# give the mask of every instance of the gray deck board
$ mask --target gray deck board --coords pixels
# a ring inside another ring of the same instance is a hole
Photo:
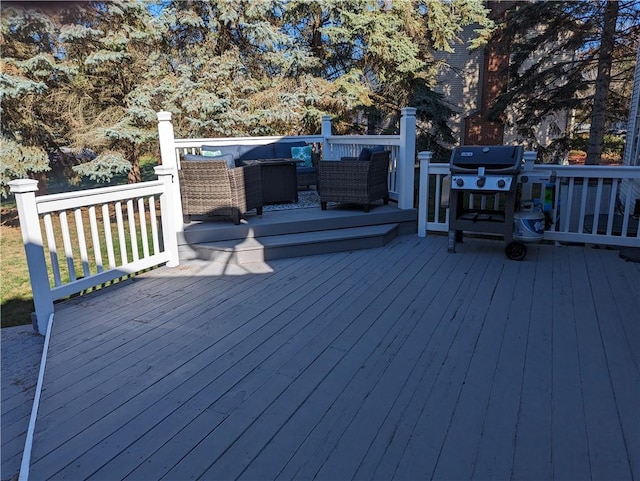
[[[598,308],[599,324],[603,346],[605,350],[612,391],[618,411],[618,416],[624,440],[624,450],[629,460],[633,479],[638,479],[640,475],[640,419],[638,412],[637,398],[632,393],[640,391],[640,370],[637,357],[640,353],[640,337],[629,338],[628,333],[624,328],[625,324],[635,329],[636,336],[640,325],[638,314],[640,310],[640,285],[635,284],[638,296],[627,300],[616,291],[620,288],[616,282],[610,282],[613,277],[617,282],[619,272],[612,270],[613,276],[598,276],[591,280],[594,287],[594,301]],[[605,262],[600,258],[595,258],[591,261],[597,268],[604,269],[613,265]],[[627,383],[631,380],[636,389],[629,389]],[[632,366],[631,371],[623,374],[620,373]],[[615,303],[609,300],[615,298]]]
[[[192,384],[196,390],[211,373],[206,370],[216,359],[216,353],[226,352],[239,340],[243,340],[247,332],[239,330],[237,325],[248,327],[244,324],[257,315],[250,307],[242,314],[223,318],[220,322],[215,322],[217,313],[211,314],[207,306],[207,296],[201,294],[202,303],[192,308],[188,301],[182,305],[186,326],[176,326],[171,320],[171,328],[179,330],[181,337],[174,342],[172,338],[161,344],[165,350],[154,353],[155,360],[162,363],[162,369],[152,369],[154,359],[143,358],[143,368],[147,373],[143,376],[112,376],[112,369],[102,371],[109,379],[99,385],[99,389],[92,393],[85,405],[81,404],[73,418],[76,431],[69,431],[71,436],[87,428],[91,432],[101,432],[106,425],[113,429],[127,424],[138,409],[143,409],[150,399],[154,400],[173,392],[179,387],[189,393],[190,385],[184,386],[193,378],[197,379]],[[287,298],[288,291],[279,289],[277,296],[266,291],[246,292],[238,295],[223,312],[235,309],[248,299],[253,302],[257,300],[275,302],[279,298]],[[80,452],[88,447],[80,438],[73,438],[63,446],[67,452]],[[48,456],[54,464],[58,463],[62,451],[59,447]],[[56,415],[56,423],[47,427],[53,430],[69,420]],[[146,409],[147,416],[153,423],[157,414]],[[222,370],[231,361],[227,360],[214,368]],[[281,281],[281,276],[275,276],[274,282],[276,289]],[[168,359],[164,351],[168,349],[174,355]],[[137,350],[136,343],[130,343],[132,352]],[[336,257],[324,263],[331,265],[335,263]],[[142,357],[154,352],[150,347]],[[262,358],[256,358],[252,364],[258,364]],[[323,278],[315,276],[314,281],[318,282]],[[184,397],[176,393],[178,401]],[[215,333],[208,332],[215,327]],[[289,290],[293,290],[294,285],[290,285]],[[322,269],[316,266],[316,272]]]
[[[606,351],[603,346],[599,322],[610,322],[609,318],[600,319],[601,308],[596,306],[591,292],[574,282],[575,305],[576,329],[578,337],[579,356],[589,452],[595,454],[590,456],[591,475],[593,479],[630,479],[630,468],[619,419],[612,389]],[[578,258],[572,265],[572,276],[575,280],[588,279],[586,265],[589,260],[583,251],[572,250],[571,255]]]
[[[120,286],[58,304],[33,451],[32,479],[495,479],[637,479],[640,474],[639,308],[640,265],[622,261],[614,251],[577,246],[533,245],[523,262],[508,261],[501,242],[469,238],[452,255],[446,252],[446,237],[401,236],[382,248],[275,261],[245,269],[193,261],[176,268],[152,270]]]
[[[589,454],[585,420],[582,379],[579,361],[579,351],[573,294],[576,287],[572,281],[570,257],[564,247],[561,252],[554,252],[554,268],[553,277],[554,283],[553,308],[553,371],[551,376],[553,383],[551,394],[553,414],[552,421],[552,474],[554,478],[563,479],[574,477],[578,479],[590,479]]]
[[[31,326],[19,326],[1,329],[1,383],[1,450],[1,480],[11,479],[19,471],[29,421],[44,342],[43,337],[36,334]]]
[[[553,324],[553,268],[551,257],[537,256],[535,277],[531,292],[532,300],[529,313],[528,331],[526,335],[526,343],[522,385],[515,438],[511,477],[515,479],[529,480],[552,479],[552,448],[551,443],[552,421],[552,405],[551,401],[553,360],[552,342]],[[494,417],[500,419],[500,413],[496,411]],[[490,445],[484,449],[491,449]]]

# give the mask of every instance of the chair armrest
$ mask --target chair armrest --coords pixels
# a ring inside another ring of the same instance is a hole
[[[242,185],[247,183],[256,181],[260,182],[261,176],[261,168],[260,164],[256,163],[252,163],[246,165],[227,170],[228,171],[230,179],[238,185]]]
[[[342,156],[344,157],[341,157],[340,161],[357,161],[358,159],[358,157],[346,156]]]
[[[262,197],[261,166],[258,164],[250,164],[242,167],[238,167],[228,170],[229,178],[232,189],[232,193],[238,203],[246,203],[246,208],[249,209],[256,207],[262,206],[263,202]]]

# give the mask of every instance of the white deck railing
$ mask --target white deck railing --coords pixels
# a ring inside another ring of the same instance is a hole
[[[155,181],[35,197],[38,181],[25,179],[10,182],[11,191],[15,194],[33,293],[38,332],[46,333],[46,323],[53,312],[52,302],[160,264],[178,265],[177,243],[174,228],[174,211],[170,197],[172,176],[167,168],[157,167],[156,172],[160,179]]]
[[[195,139],[174,139],[170,112],[159,112],[158,121],[162,166],[156,167],[157,181],[35,197],[37,181],[24,179],[10,182],[11,190],[15,195],[33,292],[38,332],[44,333],[56,300],[160,264],[178,265],[177,234],[183,230],[179,184],[177,173],[179,155],[186,152],[197,153],[202,145],[260,145],[285,139],[321,142],[325,159],[357,155],[364,146],[385,145],[391,149],[390,190],[395,194],[400,209],[412,209],[414,204],[415,108],[403,109],[400,136],[332,136],[330,118],[324,118],[322,136]],[[551,226],[543,235],[546,240],[625,246],[640,246],[633,194],[640,189],[640,167],[595,167],[534,165],[531,172],[538,181],[523,186],[524,195],[541,201],[550,217]],[[418,156],[420,164],[420,181],[418,205],[418,235],[425,236],[429,230],[446,232],[448,228],[448,210],[441,205],[443,178],[450,173],[448,164],[430,163],[431,153],[422,151]],[[550,177],[550,168],[554,169],[554,181],[543,180]],[[486,196],[479,196],[482,203],[491,202]]]
[[[416,129],[415,108],[408,107],[401,110],[400,127],[400,135],[356,135],[342,136],[332,135],[331,119],[329,115],[323,117],[321,134],[304,136],[276,136],[179,139],[175,137],[173,126],[171,122],[171,112],[158,112],[158,125],[162,165],[174,168],[176,172],[180,167],[180,156],[186,154],[200,154],[202,145],[215,146],[244,145],[264,145],[280,141],[303,141],[322,144],[322,159],[338,159],[343,156],[357,156],[362,148],[380,145],[387,146],[392,153],[389,168],[389,185],[390,197],[397,202],[400,209],[414,209],[415,141]],[[177,200],[180,198],[179,185],[175,184]],[[177,231],[183,229],[181,224],[176,226]]]
[[[531,181],[522,185],[522,199],[537,200],[544,210],[551,225],[545,232],[544,239],[552,241],[600,244],[614,246],[640,246],[640,237],[637,216],[634,212],[635,200],[631,194],[640,187],[640,167],[612,166],[568,166],[536,164],[531,171]],[[418,223],[418,234],[423,237],[430,231],[448,232],[448,211],[442,204],[443,180],[449,173],[449,163],[430,163],[431,156],[430,152],[420,152],[418,156],[420,163],[420,175]],[[494,202],[494,196],[481,196],[480,202]]]
[[[399,208],[412,208],[415,158],[415,108],[402,109],[401,136],[331,136],[331,124],[329,116],[323,119],[323,134],[318,136],[175,139],[170,112],[158,112],[158,121],[161,161],[161,166],[155,168],[160,180],[135,184],[36,197],[37,181],[25,179],[10,182],[11,192],[15,194],[34,300],[37,330],[42,334],[46,332],[48,320],[53,313],[53,302],[63,298],[160,264],[178,265],[177,234],[183,230],[180,188],[177,174],[180,155],[186,153],[199,153],[201,145],[262,145],[284,139],[321,143],[326,151],[356,154],[362,147],[370,145],[387,145],[392,147],[392,161],[390,165],[392,189],[397,195]],[[159,217],[156,206],[157,202],[160,206]]]

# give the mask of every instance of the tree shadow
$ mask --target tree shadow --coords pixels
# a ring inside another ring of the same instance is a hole
[[[31,315],[35,310],[33,300],[28,300],[16,298],[8,299],[1,304],[1,328],[18,326],[31,324]]]

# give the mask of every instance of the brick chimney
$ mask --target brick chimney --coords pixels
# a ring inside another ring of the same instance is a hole
[[[495,98],[507,88],[508,82],[509,52],[509,41],[501,36],[494,36],[485,48],[481,90],[481,104],[480,109],[465,118],[464,145],[498,145],[503,143],[504,129],[503,123],[499,121],[491,121],[486,119],[486,112]],[[495,20],[504,15],[507,9],[513,6],[515,2],[490,1],[486,4],[491,11],[490,17]]]

